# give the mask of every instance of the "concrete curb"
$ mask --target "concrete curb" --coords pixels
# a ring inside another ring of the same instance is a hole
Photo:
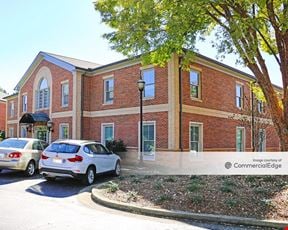
[[[257,226],[262,227],[283,228],[288,226],[288,222],[271,220],[260,220],[252,218],[248,218],[232,216],[221,215],[192,213],[183,211],[175,211],[160,209],[141,207],[137,206],[116,201],[109,200],[102,195],[100,188],[104,184],[99,184],[92,189],[91,193],[91,197],[93,201],[104,206],[111,208],[129,212],[133,213],[142,214],[150,216],[172,218],[181,219],[198,220],[196,221],[213,222],[231,224],[244,225]]]

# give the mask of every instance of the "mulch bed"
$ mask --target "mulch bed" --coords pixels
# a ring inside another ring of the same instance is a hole
[[[105,187],[104,194],[107,198],[144,207],[151,207],[172,210],[177,210],[201,213],[228,215],[263,219],[288,220],[288,176],[153,176],[148,175],[144,176],[122,176],[108,183]]]

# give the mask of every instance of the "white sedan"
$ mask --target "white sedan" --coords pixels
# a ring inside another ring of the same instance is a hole
[[[45,178],[47,180],[54,180],[58,177],[67,177],[81,179],[85,185],[89,185],[93,184],[95,179],[96,174],[101,173],[109,172],[113,172],[116,176],[120,175],[121,168],[120,163],[120,157],[112,152],[108,151],[105,146],[100,143],[92,141],[78,140],[59,140],[61,141],[56,141],[49,145],[42,154],[39,166],[40,172]]]

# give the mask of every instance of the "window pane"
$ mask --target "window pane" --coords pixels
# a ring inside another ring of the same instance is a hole
[[[240,128],[239,127],[236,131],[236,150],[239,151],[243,151],[244,149],[244,129]]]
[[[107,79],[107,81],[106,79],[104,83],[105,87],[105,91],[104,94],[105,102],[112,102],[113,100],[114,94],[113,90],[114,92],[114,79]]]
[[[155,73],[154,69],[147,69],[142,71],[143,75],[143,79],[145,82],[144,97],[154,97],[155,95]]]
[[[197,151],[198,153],[199,149],[199,145],[198,142],[191,142],[191,150]]]
[[[190,74],[190,84],[193,85],[199,85],[199,73],[195,71],[192,71],[191,69]]]
[[[47,89],[48,87],[48,83],[46,79],[42,79],[41,84],[40,82],[39,90]]]
[[[191,141],[199,141],[199,127],[197,126],[191,126]]]
[[[145,97],[154,97],[155,93],[154,94],[154,89],[155,85],[154,84],[152,85],[145,85],[144,96]]]
[[[145,84],[154,84],[155,82],[155,78],[154,69],[149,69],[141,71],[143,72],[143,79],[145,82]]]
[[[198,86],[191,85],[190,90],[190,95],[193,97],[198,98],[199,96],[198,90]]]
[[[143,150],[146,152],[151,152],[155,151],[155,135],[154,124],[143,124]]]
[[[106,126],[104,129],[104,134],[105,136],[104,137],[106,141],[109,140],[113,140],[113,127],[111,126]]]
[[[236,96],[238,97],[242,97],[242,86],[238,85],[236,85]]]

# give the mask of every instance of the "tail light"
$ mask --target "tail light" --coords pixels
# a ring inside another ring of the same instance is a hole
[[[72,158],[68,158],[68,161],[73,162],[82,162],[83,158],[82,156],[76,155],[74,155],[76,156]]]
[[[41,159],[45,160],[49,158],[49,157],[45,155],[42,153],[41,155]]]
[[[19,152],[13,152],[9,154],[8,157],[11,158],[20,158],[22,154]]]

